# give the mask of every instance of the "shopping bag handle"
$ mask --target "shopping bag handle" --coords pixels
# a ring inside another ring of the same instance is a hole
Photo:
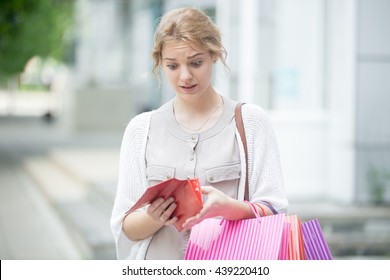
[[[259,222],[261,222],[261,217],[254,204],[255,203],[250,202],[245,200],[244,202],[250,206],[256,217]]]
[[[255,214],[256,218],[260,224],[262,218],[256,208],[254,204],[246,200],[244,202],[249,205],[254,214]],[[224,223],[225,219],[226,218],[222,218],[220,224],[221,226]]]

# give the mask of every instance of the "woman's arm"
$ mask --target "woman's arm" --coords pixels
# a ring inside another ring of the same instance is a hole
[[[249,188],[250,202],[259,203],[270,215],[273,211],[268,212],[270,209],[267,204],[271,205],[278,213],[283,213],[287,212],[288,202],[284,188],[283,177],[279,152],[276,136],[272,128],[270,120],[264,110],[257,106],[250,104],[245,104],[242,109],[244,125],[246,132],[248,152],[249,164],[248,172],[249,178]]]
[[[207,199],[202,209],[198,214],[193,217],[187,219],[183,225],[184,231],[199,223],[203,220],[207,218],[218,217],[222,217],[227,220],[238,220],[252,218],[256,217],[253,211],[249,205],[243,201],[237,200],[226,195],[222,192],[213,187],[209,186],[202,186],[202,193],[207,195]],[[271,215],[272,213],[271,209],[264,205],[260,205],[254,204],[260,216]]]
[[[146,187],[145,176],[145,166],[144,153],[146,145],[146,137],[149,127],[151,113],[144,113],[133,118],[127,126],[123,137],[120,152],[118,182],[117,189],[110,222],[112,232],[114,237],[118,259],[127,259],[144,258],[145,246],[144,242],[135,242],[129,239],[124,231],[124,222],[125,214],[134,204],[144,191]]]

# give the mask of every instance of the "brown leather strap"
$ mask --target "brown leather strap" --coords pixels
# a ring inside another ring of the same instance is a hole
[[[248,170],[248,158],[247,143],[246,138],[243,121],[242,117],[241,108],[244,103],[239,103],[236,105],[235,112],[235,117],[237,129],[240,135],[243,145],[245,153],[246,169],[245,183],[245,187],[244,200],[249,200],[249,190],[248,175],[249,177]]]

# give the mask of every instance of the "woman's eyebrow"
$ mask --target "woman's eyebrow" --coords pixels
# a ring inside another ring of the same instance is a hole
[[[197,53],[193,55],[187,57],[187,59],[192,59],[196,57],[205,54],[203,53]],[[165,60],[176,61],[176,59],[174,58],[167,58],[169,57],[162,59]]]
[[[190,59],[195,58],[197,56],[205,54],[203,53],[197,53],[195,54],[186,58]]]

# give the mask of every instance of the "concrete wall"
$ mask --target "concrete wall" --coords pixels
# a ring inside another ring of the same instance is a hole
[[[87,130],[92,131],[105,131],[109,130],[122,131],[130,119],[136,114],[160,104],[157,85],[151,72],[151,64],[150,53],[153,37],[154,12],[151,1],[93,0],[77,1],[76,10],[77,19],[75,29],[76,42],[75,61],[70,82],[66,94],[63,120],[70,133],[75,133]]]

